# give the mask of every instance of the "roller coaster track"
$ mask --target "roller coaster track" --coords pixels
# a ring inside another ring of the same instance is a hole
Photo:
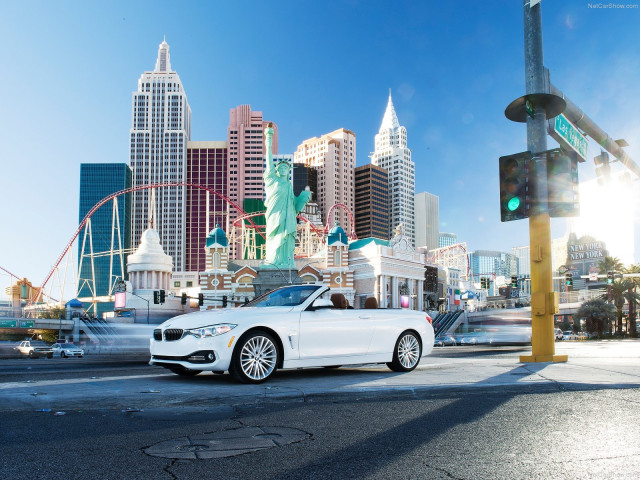
[[[34,304],[36,300],[42,296],[44,288],[55,272],[91,216],[103,205],[117,197],[137,191],[156,188],[183,187],[195,188],[206,191],[217,196],[217,197],[226,202],[236,209],[242,215],[246,215],[243,209],[227,197],[206,186],[188,182],[167,182],[165,183],[159,183],[135,186],[115,192],[105,197],[94,205],[87,213],[76,230],[40,286],[36,289],[34,289],[36,293],[29,299],[28,305]],[[249,217],[248,220],[253,228],[258,228]]]

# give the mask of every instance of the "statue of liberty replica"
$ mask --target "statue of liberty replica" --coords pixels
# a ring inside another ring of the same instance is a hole
[[[266,198],[265,202],[266,210],[265,214],[266,224],[266,258],[260,269],[275,268],[281,270],[295,270],[294,253],[297,230],[297,216],[309,200],[311,193],[308,187],[297,196],[293,194],[293,189],[290,177],[290,171],[292,167],[288,161],[283,160],[274,165],[272,147],[274,131],[270,122],[265,130],[266,166],[263,176]]]

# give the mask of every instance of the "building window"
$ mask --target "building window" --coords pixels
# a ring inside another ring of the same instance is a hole
[[[179,288],[181,286],[180,281],[174,281],[174,288]]]
[[[188,288],[193,286],[193,282],[191,281],[187,281],[186,283],[186,287]]]

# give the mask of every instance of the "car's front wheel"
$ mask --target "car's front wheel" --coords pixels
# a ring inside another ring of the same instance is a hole
[[[37,356],[33,351],[29,351],[28,355],[30,359],[31,358],[37,358]]]
[[[235,378],[244,383],[251,383],[256,384],[264,382],[270,378],[276,371],[279,359],[279,353],[276,342],[270,334],[260,331],[255,331],[240,340],[237,345],[232,358],[229,371]]]
[[[61,358],[66,358],[66,355],[64,351],[60,351],[62,352],[60,354]]]
[[[422,348],[419,338],[415,332],[411,331],[404,331],[399,337],[395,345],[392,362],[387,363],[387,366],[392,370],[398,372],[407,372],[416,368],[421,358]]]

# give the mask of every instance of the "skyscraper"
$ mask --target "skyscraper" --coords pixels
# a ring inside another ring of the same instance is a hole
[[[133,186],[172,182],[184,182],[186,177],[187,144],[190,138],[191,122],[191,112],[184,89],[177,73],[171,70],[169,46],[164,40],[159,46],[156,64],[153,71],[145,71],[138,81],[138,90],[132,94],[132,125],[130,135],[130,164],[133,171]],[[167,254],[172,257],[175,271],[183,271],[185,267],[185,186],[158,188],[142,190],[133,193],[133,215],[132,244],[137,247],[142,232],[147,229],[151,218],[160,238],[161,244]],[[149,208],[152,197],[155,201],[150,213]]]
[[[250,105],[241,105],[230,110],[230,119],[228,127],[228,157],[229,161],[228,182],[228,188],[229,198],[241,207],[245,199],[263,199],[263,179],[265,150],[264,145],[264,130],[269,122],[263,120],[263,114],[259,111],[252,111]],[[277,126],[273,123],[274,134],[272,152],[276,156],[278,145],[278,133]]]
[[[78,297],[106,296],[112,293],[110,289],[117,279],[126,279],[126,256],[131,246],[131,193],[117,197],[116,202],[108,202],[93,213],[90,226],[81,232],[78,239],[79,286]],[[79,223],[100,200],[114,193],[132,187],[132,173],[128,165],[123,163],[80,164]],[[85,236],[87,232],[91,233],[91,238]],[[105,254],[114,251],[113,255]]]
[[[294,162],[303,164],[315,168],[318,172],[316,197],[324,222],[327,222],[327,215],[331,207],[335,204],[344,204],[353,214],[354,208],[354,171],[356,159],[356,136],[352,131],[342,128],[324,135],[306,140],[299,146],[294,154]],[[340,209],[335,209],[332,220],[337,222],[347,231],[354,226],[350,224],[346,212]]]
[[[388,184],[388,176],[385,169],[371,164],[356,167],[354,172],[355,190],[355,227],[358,238],[374,237],[389,241],[388,228],[389,221]]]
[[[426,247],[430,250],[439,248],[439,197],[427,192],[422,192],[415,195],[415,241],[417,247]]]
[[[390,210],[389,237],[398,224],[402,223],[405,235],[410,239],[412,246],[415,246],[414,196],[415,192],[415,165],[411,158],[411,150],[407,148],[407,132],[405,127],[400,125],[392,101],[390,92],[387,106],[379,132],[375,137],[375,150],[371,156],[371,163],[386,169],[389,176]]]
[[[185,272],[202,272],[206,270],[206,256],[205,247],[206,239],[211,230],[218,224],[226,228],[227,208],[226,202],[216,195],[202,189],[191,188],[186,191],[186,255]],[[208,187],[223,196],[227,196],[227,143],[220,141],[198,141],[188,143],[186,169],[186,182]]]
[[[458,243],[457,234],[453,233],[440,232],[439,235],[438,244],[438,248],[440,248],[453,245]]]
[[[264,143],[264,130],[270,122],[264,121],[262,111],[252,111],[250,105],[241,105],[231,109],[227,135],[229,167],[227,177],[227,190],[229,199],[245,211],[252,211],[263,199],[264,193],[263,180],[265,148]],[[243,258],[239,241],[229,243],[229,257],[233,259]],[[278,147],[278,131],[277,126],[271,122],[274,130],[272,153],[276,156]],[[230,206],[229,215],[229,226],[239,216],[234,208]]]

